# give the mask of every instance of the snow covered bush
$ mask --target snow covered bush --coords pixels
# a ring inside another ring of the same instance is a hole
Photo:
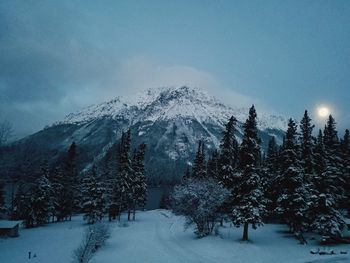
[[[108,225],[101,223],[96,223],[96,224],[89,226],[84,233],[84,235],[83,240],[81,244],[73,253],[73,263],[88,263],[92,258],[94,254],[98,249],[104,245],[106,240],[109,238],[110,234],[110,229]]]
[[[219,212],[219,208],[229,196],[229,191],[213,179],[202,180],[196,179],[188,179],[184,185],[176,186],[172,195],[172,207],[174,212],[185,216],[187,220],[185,227],[195,224],[195,233],[199,238],[210,234],[221,217]]]

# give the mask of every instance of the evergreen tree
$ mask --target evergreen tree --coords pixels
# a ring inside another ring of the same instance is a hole
[[[28,220],[26,223],[27,227],[39,226],[45,224],[49,222],[49,218],[53,210],[52,203],[52,188],[51,183],[48,178],[49,178],[49,172],[48,165],[44,164],[42,168],[41,175],[34,183],[30,190],[29,203]]]
[[[336,123],[332,115],[329,115],[329,117],[325,126],[324,131],[324,144],[327,150],[336,150],[336,148],[339,144],[339,139],[337,133],[336,127]]]
[[[122,205],[121,195],[120,191],[119,182],[119,176],[118,163],[120,158],[120,154],[121,144],[119,143],[113,146],[111,151],[106,157],[104,164],[104,169],[106,176],[106,180],[107,192],[106,199],[108,210],[109,218],[110,222],[113,218],[114,221],[118,215],[119,216],[121,211]],[[122,134],[122,141],[124,137],[124,133]]]
[[[236,128],[236,124],[237,120],[232,116],[226,125],[225,130],[223,133],[223,137],[221,141],[220,147],[219,168],[219,181],[228,189],[233,190],[233,188],[236,184],[237,179],[235,175],[235,170],[238,164],[238,143],[235,136]]]
[[[82,206],[82,210],[84,214],[84,220],[86,220],[88,224],[93,224],[103,219],[105,205],[104,198],[105,188],[100,180],[97,176],[95,164],[91,170],[84,178],[82,184],[82,199],[83,201]]]
[[[306,109],[303,117],[300,123],[300,127],[301,133],[299,138],[300,140],[300,146],[301,156],[300,154],[301,160],[301,164],[304,170],[305,176],[306,174],[309,178],[313,172],[314,165],[313,156],[313,142],[312,133],[314,126],[315,125],[311,125],[311,119],[308,115],[308,113]]]
[[[52,206],[52,191],[51,184],[48,178],[47,174],[45,174],[39,178],[36,182],[33,193],[34,194],[32,200],[32,207],[34,208],[36,215],[36,225],[40,225],[48,223],[49,219],[50,216],[53,209]]]
[[[198,148],[196,156],[194,162],[193,170],[192,173],[192,177],[198,179],[203,179],[207,178],[206,163],[204,149],[204,141],[203,143],[200,139],[198,146]]]
[[[248,228],[250,223],[254,229],[258,227],[256,226],[262,225],[262,218],[265,208],[263,197],[263,192],[261,188],[261,181],[259,173],[260,142],[260,138],[258,137],[257,120],[256,121],[257,116],[256,111],[254,106],[252,106],[249,111],[249,116],[244,125],[243,124],[244,132],[239,154],[240,156],[240,166],[242,170],[242,174],[241,181],[238,186],[235,198],[235,205],[232,214],[233,223],[237,226],[244,225],[243,236],[242,240],[248,240]]]
[[[309,209],[309,217],[311,221],[311,225],[312,229],[323,235],[332,236],[341,236],[341,231],[344,227],[344,219],[337,207],[337,186],[333,177],[329,175],[329,169],[327,166],[326,154],[324,144],[324,140],[320,129],[317,139],[315,150],[315,173],[312,179],[312,184],[311,209]]]
[[[298,147],[296,141],[296,136],[297,126],[291,118],[288,123],[288,129],[286,133],[284,147],[281,156],[282,156],[281,173],[278,178],[278,182],[281,190],[278,198],[276,211],[289,226],[291,231],[292,231],[299,236],[302,237],[302,232],[307,228],[307,221],[306,214],[308,210],[308,201],[309,191],[306,185],[303,170],[297,156]]]
[[[336,123],[332,115],[330,115],[324,130],[324,144],[325,154],[326,158],[325,159],[326,163],[325,176],[331,185],[333,190],[332,194],[335,199],[335,202],[338,203],[343,198],[344,192],[343,185],[344,185],[342,173],[342,166],[340,150],[340,144],[337,133],[336,127]]]
[[[138,147],[137,151],[135,151],[132,163],[133,177],[134,175],[133,184],[133,197],[134,201],[133,210],[133,220],[135,220],[135,211],[136,205],[137,205],[144,208],[146,204],[147,198],[147,186],[145,176],[145,170],[144,161],[146,148],[146,144],[142,143]]]
[[[128,211],[128,220],[130,220],[131,210],[133,206],[133,191],[134,181],[132,177],[133,171],[131,165],[130,155],[131,139],[131,134],[130,129],[124,134],[123,132],[120,147],[119,163],[118,180],[118,186],[116,190],[117,194],[120,198],[119,203],[120,207],[119,211],[122,211],[125,207]]]
[[[70,191],[70,180],[65,174],[62,168],[58,165],[51,173],[50,180],[52,185],[53,195],[53,201],[54,211],[53,216],[58,220],[56,221],[61,221],[68,218],[72,214],[71,205],[72,203]]]

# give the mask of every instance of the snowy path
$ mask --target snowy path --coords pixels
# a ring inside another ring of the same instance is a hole
[[[201,239],[196,239],[191,229],[184,231],[183,223],[184,222],[182,217],[175,216],[168,211],[162,210],[155,210],[137,214],[137,221],[130,223],[128,227],[115,227],[113,231],[112,236],[108,241],[106,247],[99,251],[95,257],[94,263],[124,262],[131,263],[222,263],[230,262],[245,263],[253,262],[256,263],[277,263],[286,262],[301,263],[312,262],[316,263],[341,262],[350,262],[350,255],[344,255],[322,256],[310,254],[310,249],[316,247],[311,245],[307,246],[298,245],[296,240],[283,233],[284,227],[279,225],[268,225],[257,230],[250,230],[252,241],[248,243],[240,242],[241,233],[241,229],[231,228],[221,228],[219,236],[212,236]],[[350,250],[348,246],[335,247],[336,250]]]
[[[286,227],[279,225],[267,225],[256,230],[250,230],[251,242],[240,242],[242,229],[227,227],[219,229],[219,235],[196,239],[191,228],[184,232],[184,219],[165,210],[155,210],[144,212],[138,212],[135,222],[119,222],[111,222],[112,233],[106,244],[94,257],[91,263],[222,263],[341,263],[350,262],[350,255],[339,255],[340,250],[344,250],[350,253],[350,245],[332,247],[339,254],[324,256],[310,254],[310,250],[318,247],[310,241],[308,246],[300,245],[284,231]],[[85,225],[81,217],[74,217],[72,222],[57,223],[34,229],[21,229],[19,238],[0,239],[0,263],[70,263],[72,252],[80,243]],[[28,251],[38,254],[36,258],[28,260]]]

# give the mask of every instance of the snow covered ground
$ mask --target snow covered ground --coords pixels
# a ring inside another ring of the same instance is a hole
[[[314,241],[310,240],[308,245],[299,245],[297,241],[285,232],[286,228],[281,225],[266,225],[256,230],[250,230],[250,242],[240,242],[242,230],[227,226],[219,229],[218,235],[200,239],[196,239],[191,229],[184,231],[183,225],[184,219],[164,210],[155,210],[145,212],[139,212],[135,222],[111,222],[112,234],[105,247],[98,251],[92,262],[97,263],[121,262],[128,263],[209,263],[242,262],[247,263],[252,262],[256,263],[307,262],[321,263],[330,262],[350,262],[350,254],[340,255],[339,251],[344,250],[350,253],[350,246],[346,245],[331,247],[338,253],[335,255],[310,255],[310,250],[320,247]],[[35,229],[24,229],[20,231],[21,237],[10,239],[0,239],[0,263],[20,263],[25,262],[42,263],[71,262],[72,251],[79,245],[84,227],[81,217],[75,217],[72,222],[57,223]],[[38,255],[35,259],[27,260],[29,250]]]
[[[4,239],[0,238],[0,263],[21,263],[25,262],[40,263],[67,263],[71,262],[71,256],[72,252],[79,244],[81,242],[83,230],[85,228],[82,217],[73,217],[72,221],[49,224],[45,226],[31,229],[20,229],[19,233],[21,235],[16,238],[10,238]],[[32,255],[36,254],[37,258],[28,259],[28,252],[30,251]]]

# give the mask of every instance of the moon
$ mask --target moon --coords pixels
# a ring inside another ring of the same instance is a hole
[[[324,118],[328,117],[330,114],[330,110],[329,108],[325,106],[322,106],[318,108],[317,111],[319,117]]]

